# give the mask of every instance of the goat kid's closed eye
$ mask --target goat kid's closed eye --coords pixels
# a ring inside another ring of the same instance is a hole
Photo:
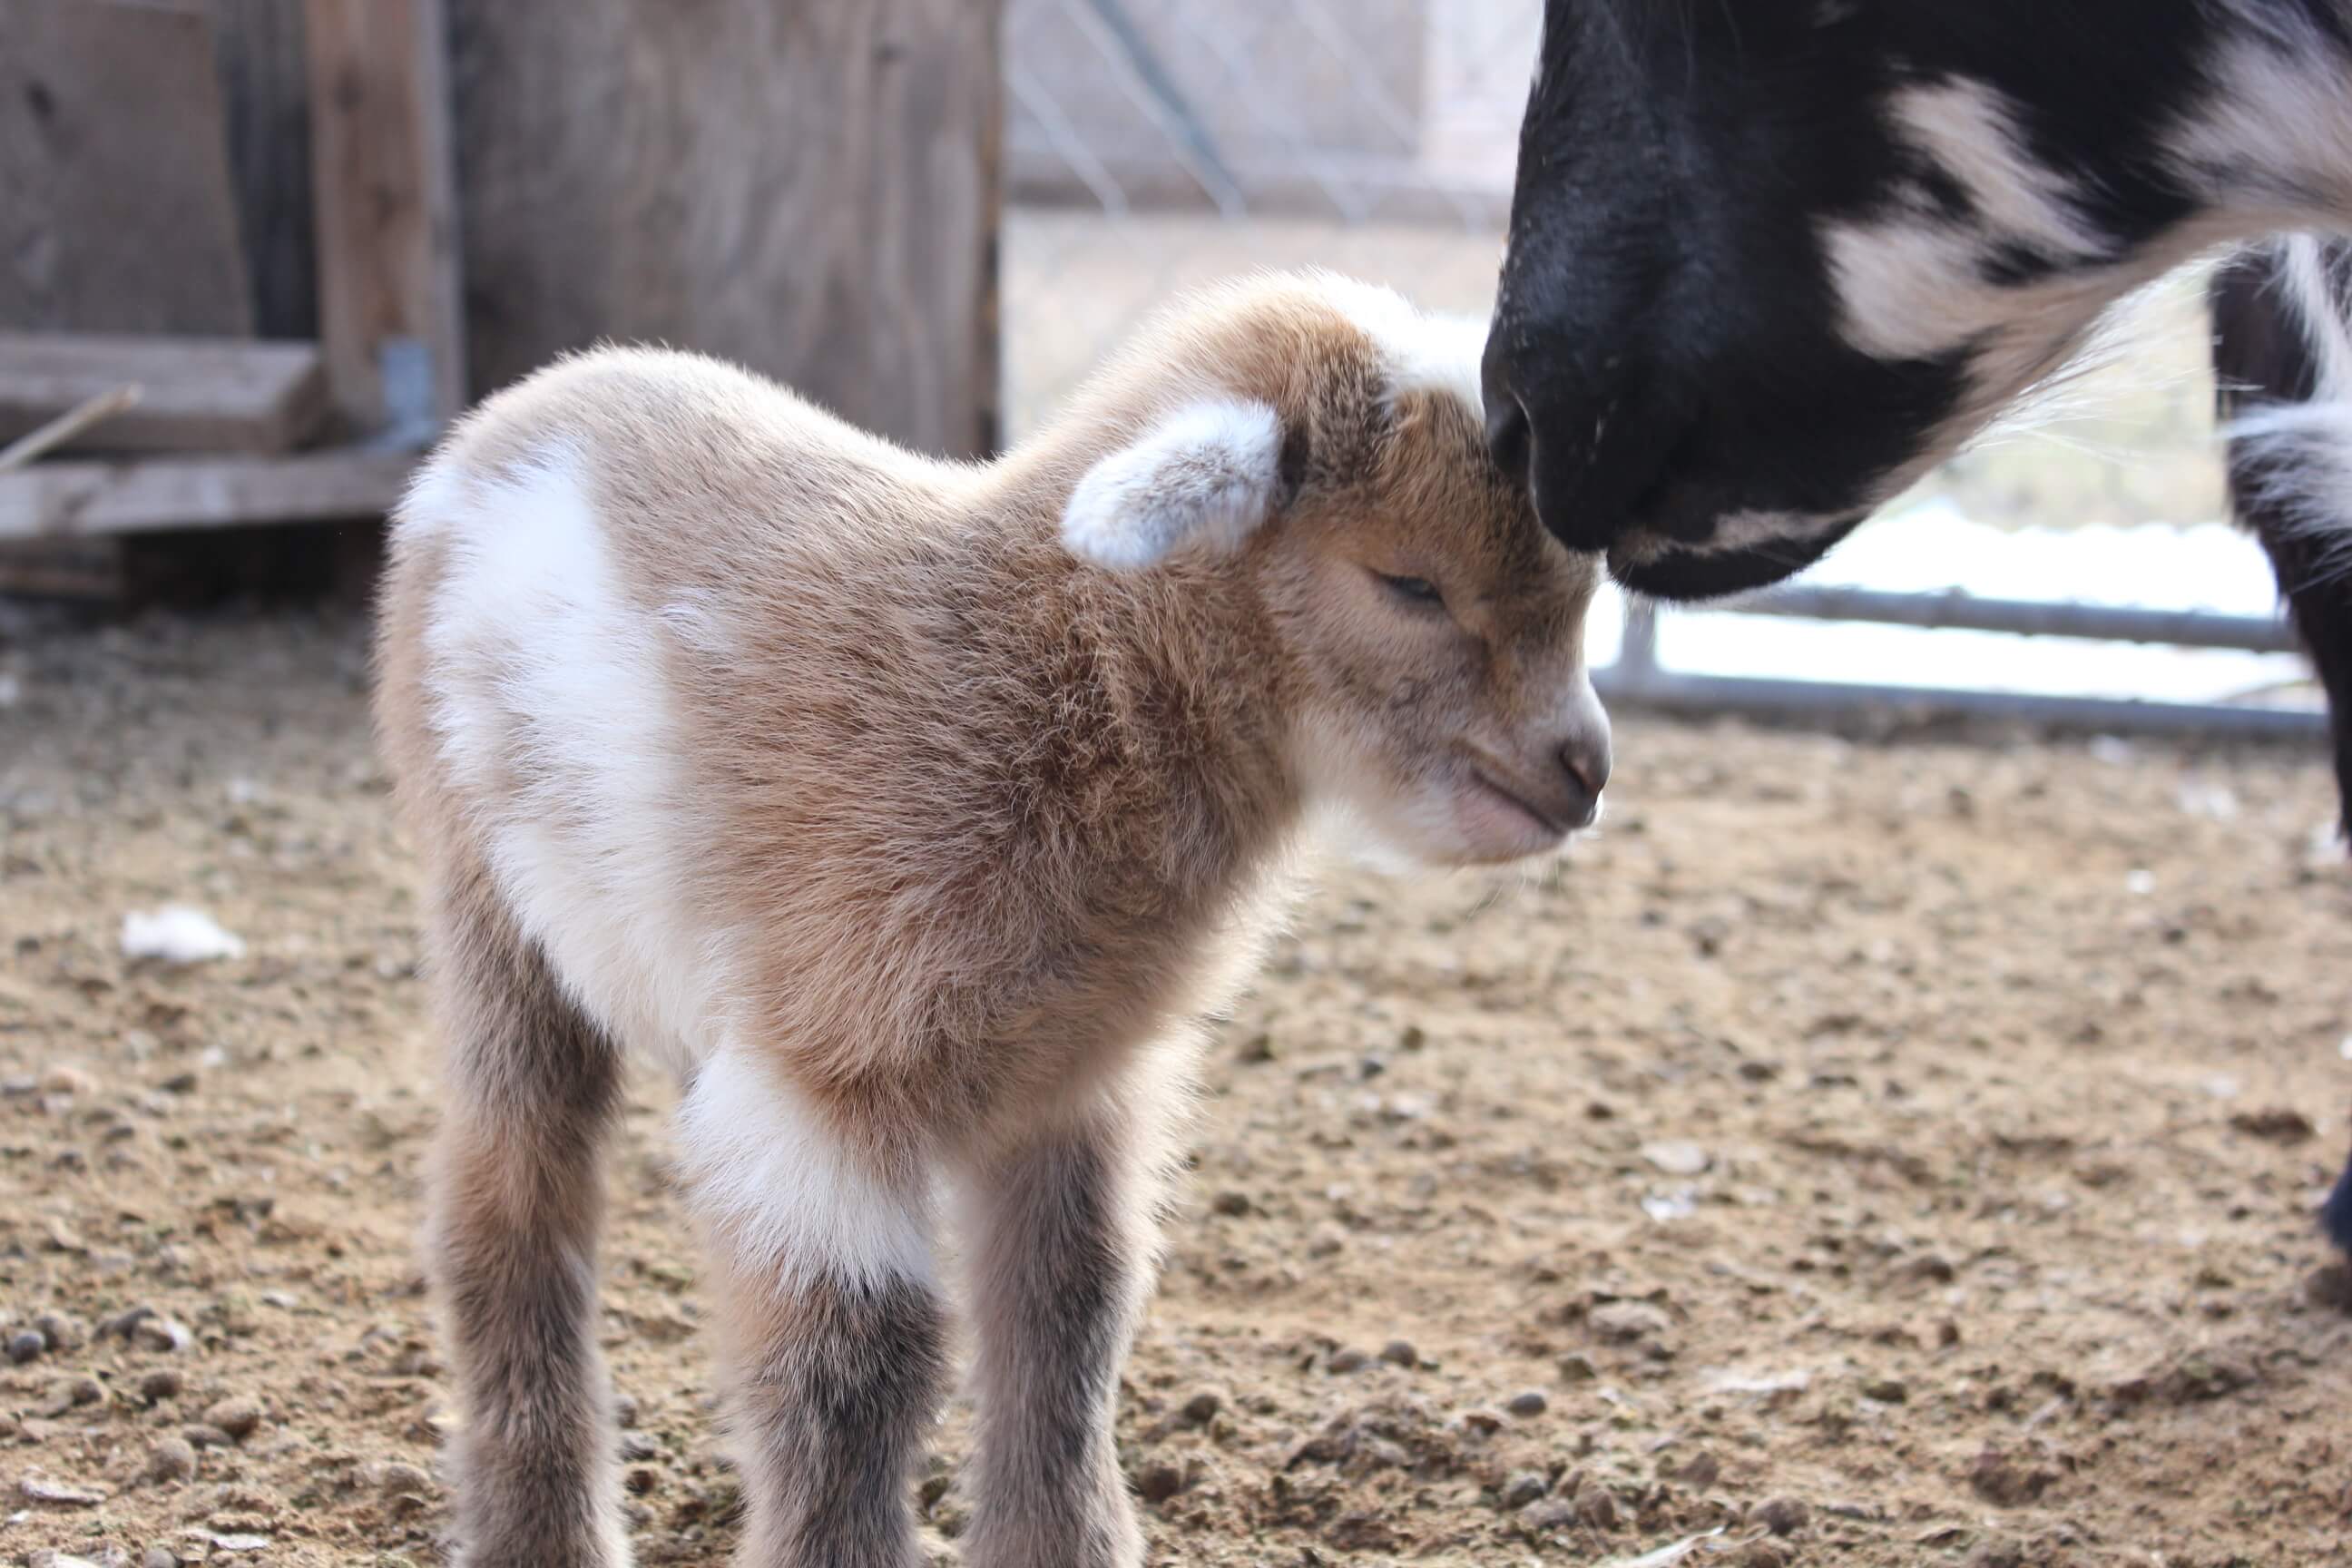
[[[1446,607],[1443,592],[1430,580],[1417,576],[1389,574],[1374,570],[1372,575],[1392,595],[1404,602],[1442,611]]]

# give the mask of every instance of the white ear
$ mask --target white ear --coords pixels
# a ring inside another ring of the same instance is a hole
[[[1259,403],[1215,401],[1192,404],[1165,417],[1131,445],[1097,460],[1074,490],[1061,522],[1064,543],[1078,558],[1113,570],[1134,571],[1152,566],[1182,549],[1195,545],[1225,553],[1236,550],[1273,509],[1279,482],[1281,429],[1275,410]]]

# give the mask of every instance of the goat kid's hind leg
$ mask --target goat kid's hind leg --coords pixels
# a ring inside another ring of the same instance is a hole
[[[936,1285],[928,1221],[928,1170],[886,1167],[838,1136],[819,1109],[760,1060],[725,1049],[696,1072],[678,1110],[680,1155],[713,1259],[728,1406],[747,1508],[740,1568],[914,1568],[922,1563],[910,1500],[914,1463],[940,1401],[947,1321]]]
[[[595,1340],[596,1247],[603,1206],[601,1156],[620,1091],[621,1068],[611,1044],[562,994],[542,957],[515,929],[480,875],[444,888],[435,916],[436,998],[446,1038],[447,1103],[431,1178],[431,1260],[466,1420],[454,1444],[457,1544],[451,1561],[461,1568],[624,1568],[630,1558],[621,1516],[609,1384]]]
[[[1151,1283],[1170,1132],[1186,1095],[1173,1068],[1155,1062],[1072,1117],[974,1163],[966,1226],[977,1345],[978,1430],[972,1523],[964,1542],[967,1568],[1137,1568],[1145,1544],[1118,1459],[1114,1429],[1119,1378]]]

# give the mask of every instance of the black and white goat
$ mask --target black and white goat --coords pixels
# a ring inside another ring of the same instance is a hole
[[[1485,364],[1490,440],[1506,466],[1527,474],[1544,521],[1570,547],[1604,552],[1628,587],[1665,599],[1700,598],[1774,582],[1802,569],[2071,356],[2115,300],[2214,247],[2286,233],[2352,229],[2352,0],[1548,0],[1540,57],[1522,133],[1509,246]],[[2336,714],[2337,779],[2352,809],[2352,299],[2341,252],[2299,240],[2253,253],[2217,283],[2218,366],[2241,420],[2231,457],[2240,517],[2261,536]],[[2332,1237],[2352,1251],[2352,1170],[2326,1214]]]

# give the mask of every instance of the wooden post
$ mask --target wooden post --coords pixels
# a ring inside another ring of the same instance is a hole
[[[450,0],[474,384],[487,391],[597,339],[657,341],[719,354],[781,379],[858,423],[933,453],[979,455],[996,442],[1001,0],[698,0],[689,5],[599,0],[530,5],[510,0]]]
[[[303,20],[310,67],[320,337],[335,401],[354,429],[394,442],[423,440],[463,405],[465,390],[456,210],[449,137],[446,31],[440,0],[306,0]]]
[[[302,16],[305,0],[209,0],[226,123],[227,155],[252,285],[254,329],[263,338],[315,340],[319,331],[308,67]]]

